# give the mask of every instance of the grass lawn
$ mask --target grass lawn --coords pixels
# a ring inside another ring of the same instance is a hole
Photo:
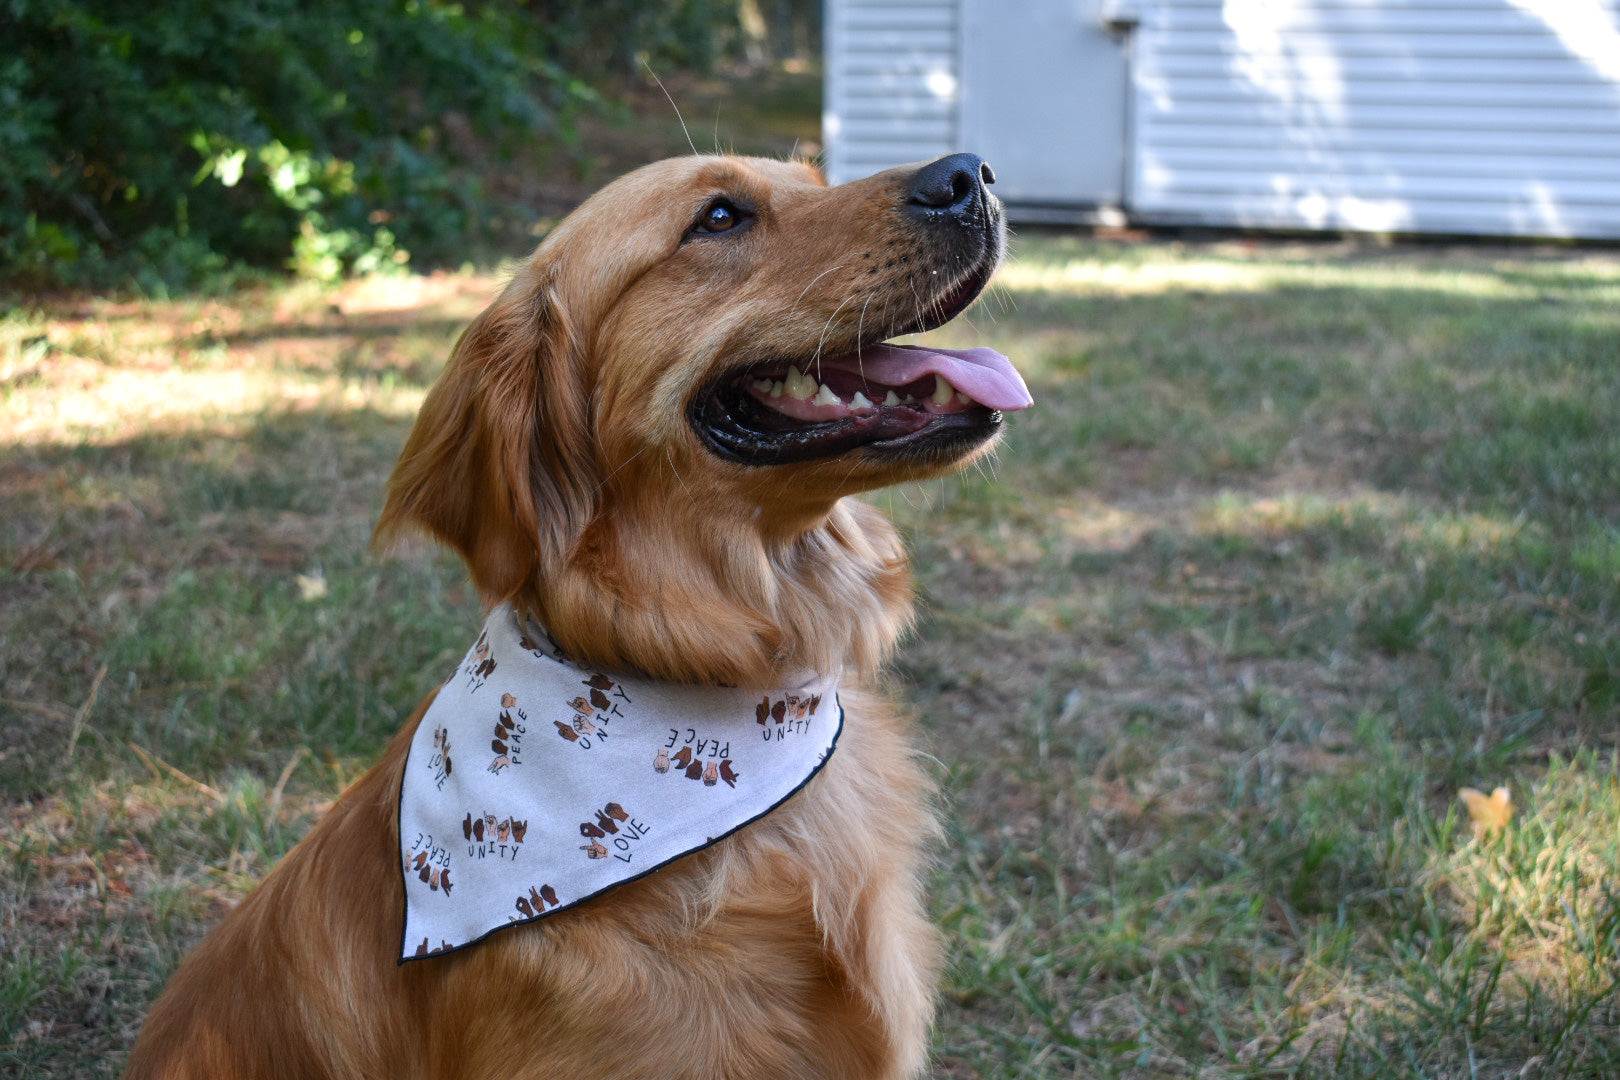
[[[992,463],[961,478],[876,494],[909,533],[927,614],[898,661],[895,689],[920,712],[947,796],[948,833],[932,894],[953,958],[935,1048],[941,1077],[1615,1077],[1620,1062],[1620,255],[1569,250],[1102,241],[1050,234],[1022,236],[991,297],[934,341],[994,345],[1020,362],[1036,395]],[[457,564],[428,550],[383,563],[365,552],[383,481],[457,329],[493,295],[494,279],[467,272],[164,302],[65,302],[0,318],[0,1073],[54,1078],[115,1076],[145,1008],[181,955],[304,831],[466,648],[478,611]],[[1476,836],[1459,789],[1510,790],[1512,821]]]

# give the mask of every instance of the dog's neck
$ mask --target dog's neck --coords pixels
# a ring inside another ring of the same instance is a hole
[[[583,661],[682,682],[746,686],[771,684],[782,672],[807,668],[826,673],[844,668],[856,675],[873,673],[910,623],[912,589],[903,551],[893,526],[876,508],[847,498],[833,503],[813,525],[795,530],[774,529],[768,514],[690,499],[659,499],[657,505],[615,500],[616,513],[597,516],[565,557],[537,572],[532,590],[512,600],[546,626],[561,646]]]

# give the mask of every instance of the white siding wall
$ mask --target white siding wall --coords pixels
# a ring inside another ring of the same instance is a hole
[[[957,0],[828,0],[826,11],[826,94],[823,130],[827,179],[836,185],[891,166],[938,157],[956,149],[958,115],[959,21]]]
[[[1147,220],[1290,227],[1620,238],[1620,19],[1611,0],[1149,0],[1136,44],[1129,205],[1133,214]]]

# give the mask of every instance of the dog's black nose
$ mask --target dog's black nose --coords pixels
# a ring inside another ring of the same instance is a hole
[[[960,153],[938,159],[920,168],[912,178],[907,191],[907,207],[932,216],[939,214],[962,216],[974,211],[982,200],[984,185],[994,184],[995,176],[989,165],[979,155]]]

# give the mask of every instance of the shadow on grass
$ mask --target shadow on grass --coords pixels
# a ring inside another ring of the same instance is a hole
[[[148,436],[107,445],[13,448],[0,455],[8,515],[0,537],[0,711],[7,713],[0,759],[0,789],[28,799],[49,793],[63,778],[95,770],[85,761],[105,754],[136,767],[130,741],[203,778],[244,762],[274,769],[296,745],[342,756],[369,753],[435,681],[433,663],[455,650],[450,630],[471,614],[457,571],[445,561],[378,562],[366,548],[382,486],[409,422],[365,410],[266,415],[240,433]],[[92,710],[78,716],[96,672],[105,667]],[[77,760],[61,756],[77,719]]]
[[[410,422],[364,409],[271,413],[226,432],[150,435],[103,445],[12,446],[0,457],[0,794],[8,809],[0,839],[0,920],[7,941],[0,967],[0,1061],[29,1075],[113,1076],[146,1004],[186,947],[297,839],[340,788],[357,776],[465,649],[478,610],[458,563],[424,554],[380,562],[365,547],[385,478]]]

